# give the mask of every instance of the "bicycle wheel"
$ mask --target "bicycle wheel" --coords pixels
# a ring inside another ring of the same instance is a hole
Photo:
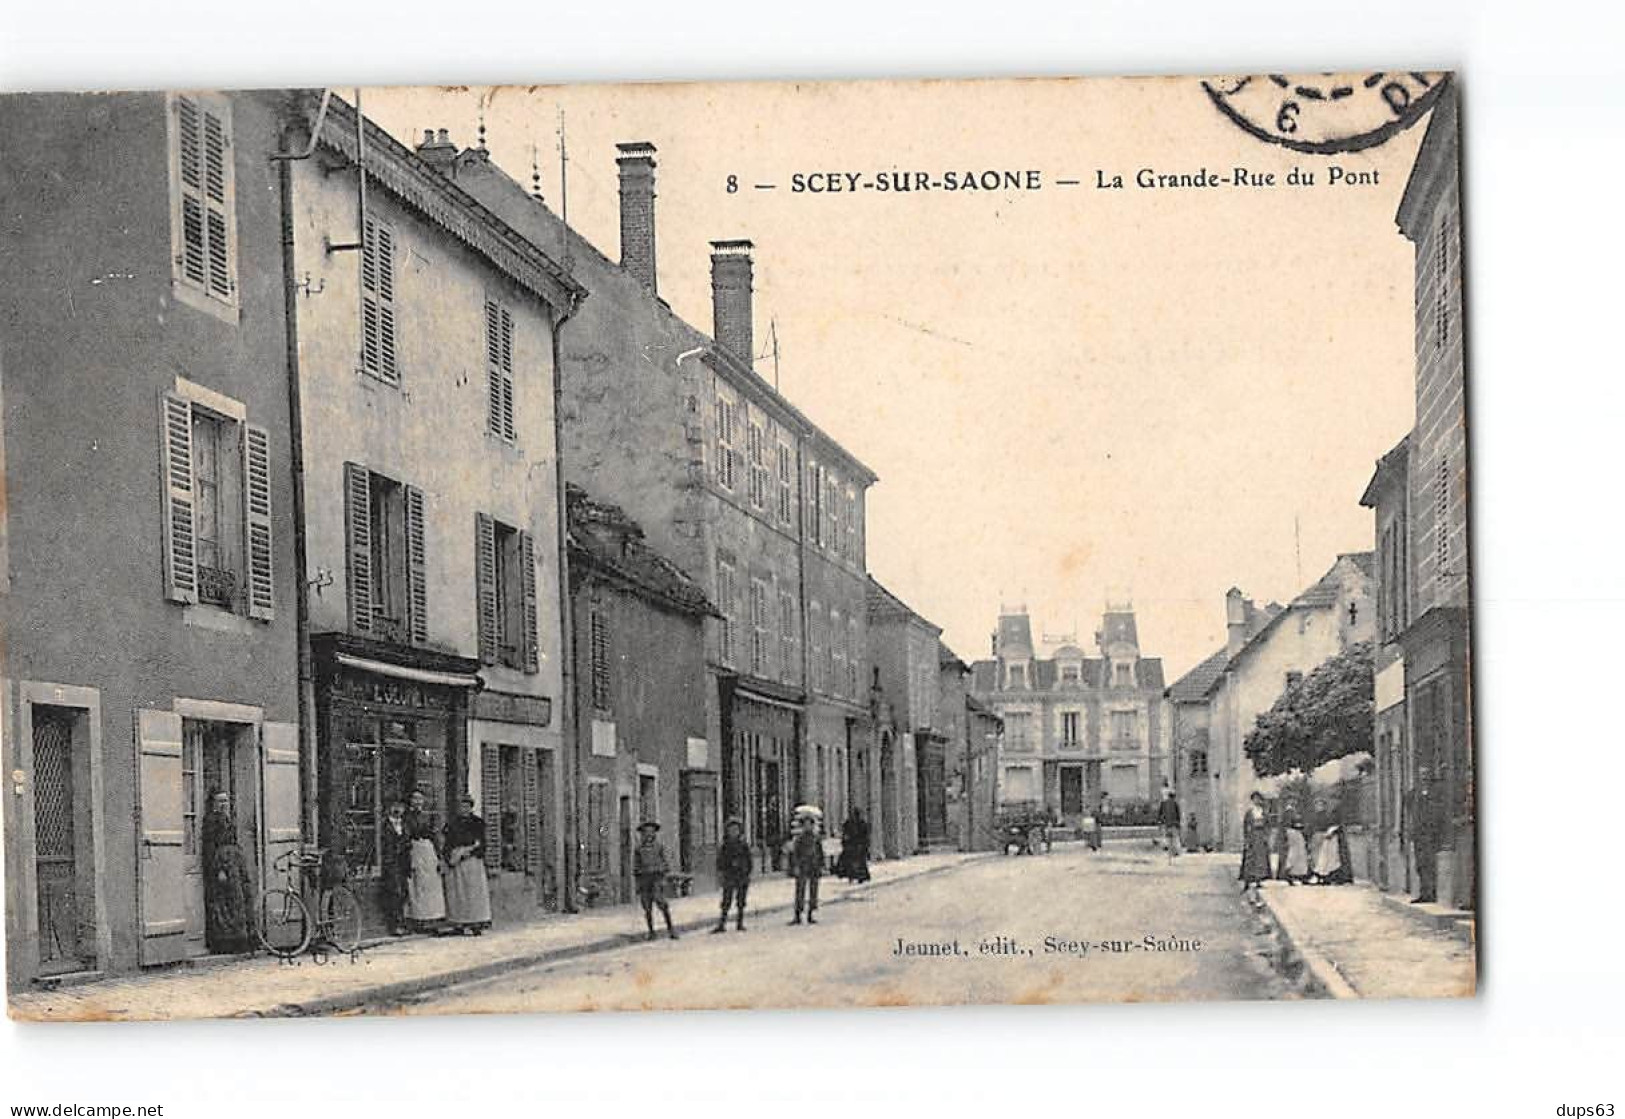
[[[260,941],[268,951],[275,955],[286,958],[297,956],[309,946],[312,922],[304,901],[296,894],[286,889],[276,888],[265,891],[261,896],[257,913],[257,931]]]
[[[359,946],[361,930],[361,907],[353,892],[340,884],[325,893],[322,900],[321,925],[325,941],[341,952],[353,952]]]

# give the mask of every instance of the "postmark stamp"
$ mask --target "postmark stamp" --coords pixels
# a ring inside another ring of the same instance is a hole
[[[1449,72],[1381,71],[1358,75],[1275,74],[1203,79],[1202,86],[1218,108],[1243,130],[1260,139],[1313,155],[1359,151],[1382,143],[1421,118],[1450,79]]]

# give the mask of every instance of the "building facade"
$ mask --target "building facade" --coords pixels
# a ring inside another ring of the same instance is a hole
[[[967,851],[994,849],[997,805],[997,754],[999,727],[997,718],[970,695],[971,667],[939,640],[938,717],[934,723],[946,741],[946,804],[948,840],[956,849]]]
[[[0,98],[0,127],[21,138],[1,166],[8,282],[0,296],[0,365],[5,492],[0,569],[0,715],[5,725],[8,978],[12,985],[73,973],[122,972],[208,954],[200,827],[211,792],[225,792],[255,890],[275,857],[300,839],[293,491],[280,195],[271,159],[283,144],[280,104],[261,96],[151,93]]]
[[[712,244],[713,336],[688,325],[659,298],[656,261],[655,148],[647,143],[621,144],[617,156],[621,214],[621,256],[617,262],[566,227],[540,197],[506,176],[479,148],[459,152],[443,134],[430,133],[419,150],[423,157],[540,246],[556,246],[591,296],[560,339],[560,364],[567,478],[619,506],[644,529],[649,543],[699,585],[718,613],[706,621],[706,752],[720,779],[719,813],[740,816],[763,865],[775,864],[795,803],[814,800],[835,820],[877,793],[881,761],[863,674],[865,633],[865,496],[875,474],[803,415],[754,369],[753,248],[747,240]]]
[[[1096,656],[1088,656],[1070,634],[1035,646],[1030,618],[1022,606],[1000,615],[992,658],[974,665],[974,697],[998,715],[1004,726],[998,781],[1002,801],[1039,801],[1052,809],[1065,826],[1073,827],[1106,805],[1108,815],[1148,810],[1172,776],[1161,660],[1140,655],[1134,611],[1129,603],[1109,603],[1096,636]]]
[[[1409,435],[1380,459],[1360,503],[1373,509],[1376,531],[1377,611],[1374,653],[1374,732],[1373,751],[1377,789],[1376,817],[1373,836],[1373,881],[1386,890],[1410,891],[1416,887],[1417,879],[1406,837],[1405,805],[1411,803],[1416,787],[1416,775],[1408,746],[1404,653],[1400,638],[1409,625],[1411,605],[1409,547]]]
[[[871,577],[868,602],[868,655],[875,685],[885,698],[887,715],[881,751],[882,785],[875,825],[878,847],[890,858],[949,843],[948,789],[950,737],[941,700],[940,628],[924,618]]]
[[[371,924],[384,920],[379,890],[383,822],[390,804],[422,791],[437,830],[465,794],[485,807],[487,868],[499,917],[567,905],[568,789],[574,773],[561,723],[564,673],[553,333],[585,294],[558,265],[409,150],[337,98],[301,97],[296,108],[310,158],[290,162],[290,226],[301,427],[305,560],[311,581],[313,793],[316,841],[342,854]]]
[[[573,485],[568,495],[570,568],[576,700],[574,707],[586,735],[581,816],[583,899],[631,901],[634,895],[631,868],[636,826],[655,821],[675,868],[708,883],[714,874],[720,780],[705,736],[705,698],[694,682],[704,679],[704,622],[713,610],[697,584],[645,542],[641,528],[616,506],[596,501]]]

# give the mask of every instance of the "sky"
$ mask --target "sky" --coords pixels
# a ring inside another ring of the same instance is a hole
[[[1223,593],[1234,585],[1258,601],[1285,600],[1326,571],[1339,553],[1372,548],[1372,513],[1357,503],[1376,462],[1413,424],[1413,252],[1393,220],[1426,120],[1372,150],[1334,156],[1302,155],[1251,137],[1218,112],[1194,78],[956,82],[662,84],[364,90],[364,111],[404,142],[443,127],[460,146],[474,145],[482,112],[492,158],[522,184],[537,170],[548,205],[560,208],[560,115],[567,141],[568,220],[613,259],[618,257],[617,141],[656,144],[659,293],[696,327],[710,331],[709,240],[744,237],[755,242],[755,331],[759,353],[778,335],[780,391],[880,476],[868,497],[868,564],[874,576],[944,630],[944,639],[966,660],[985,657],[1000,608],[1025,604],[1037,634],[1075,633],[1088,647],[1107,598],[1133,600],[1144,656],[1162,656],[1170,683],[1224,641]],[[795,174],[984,171],[1038,172],[1039,190],[794,192]],[[1276,176],[1276,187],[1137,189],[1134,174],[1233,174],[1236,167]],[[1365,177],[1363,185],[1329,184],[1332,166]],[[1314,187],[1285,186],[1293,169],[1314,174]],[[1097,189],[1097,176],[1123,176],[1124,190]]]

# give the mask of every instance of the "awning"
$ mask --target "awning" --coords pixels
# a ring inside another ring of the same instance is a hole
[[[334,654],[335,661],[340,665],[380,675],[428,684],[465,688],[477,688],[481,686],[481,680],[477,675],[430,670],[397,665],[386,662],[339,652]]]

